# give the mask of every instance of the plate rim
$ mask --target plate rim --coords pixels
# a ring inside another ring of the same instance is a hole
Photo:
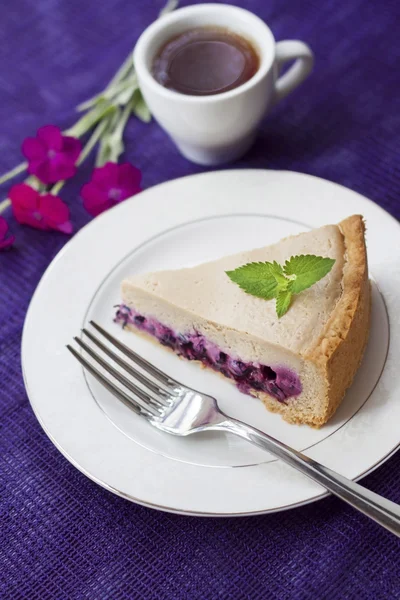
[[[144,501],[133,496],[125,493],[97,478],[87,471],[76,461],[67,452],[50,433],[44,424],[39,414],[37,413],[33,404],[30,405],[38,421],[46,435],[63,456],[78,470],[89,479],[104,489],[122,498],[139,505],[171,514],[177,514],[185,516],[190,516],[220,518],[239,517],[258,516],[276,513],[308,505],[333,495],[330,491],[326,491],[299,502],[259,511],[222,513],[203,512],[177,509]],[[352,480],[357,482],[370,474],[392,457],[400,447],[400,441],[388,454],[378,461],[367,470]],[[24,370],[22,366],[22,371],[24,383],[28,392],[27,382]]]
[[[258,213],[236,213],[201,217],[194,220],[178,224],[163,230],[148,238],[132,249],[120,259],[106,274],[95,290],[91,299],[83,315],[82,322],[82,330],[89,321],[89,317],[93,306],[96,302],[98,294],[110,278],[113,270],[117,269],[134,254],[142,249],[149,244],[166,234],[174,232],[182,228],[207,221],[222,219],[242,217],[255,217],[282,220],[304,227],[311,231],[310,225],[294,219],[289,219],[274,215]],[[388,309],[383,295],[375,279],[369,274],[370,283],[372,281],[383,304],[389,327],[388,342],[382,368],[377,379],[368,395],[349,418],[324,438],[297,450],[303,453],[308,451],[322,442],[326,439],[334,435],[342,428],[362,409],[374,392],[384,371],[390,347],[390,323]],[[82,368],[83,376],[85,380],[87,388],[93,399],[99,407],[106,415],[112,421],[108,414],[104,410],[89,382],[86,370]],[[214,465],[213,468],[240,468],[279,461],[281,459],[276,458],[272,458],[272,460],[262,461],[258,463],[242,465],[228,466],[220,466]],[[166,455],[167,458],[189,464],[200,466],[208,466],[197,463],[193,463]],[[141,443],[134,440],[137,443]]]
[[[144,506],[175,514],[194,516],[223,517],[246,516],[253,516],[277,512],[306,505],[310,503],[324,498],[331,494],[327,491],[315,494],[304,500],[277,507],[260,510],[252,510],[248,512],[204,512],[180,509],[149,502],[126,493],[103,481],[82,467],[52,435],[43,421],[31,397],[25,365],[25,357],[24,350],[26,343],[28,324],[32,307],[37,296],[41,292],[41,288],[46,282],[46,278],[55,265],[69,250],[83,231],[87,232],[92,225],[96,227],[100,219],[105,220],[111,211],[108,211],[88,223],[72,238],[64,245],[50,263],[43,274],[32,296],[25,318],[22,335],[21,350],[21,362],[23,378],[30,404],[34,413],[46,435],[69,462],[90,479],[105,489],[119,496]],[[188,175],[160,183],[141,193],[151,192],[158,188],[186,179],[217,176],[222,173],[236,173],[241,175],[245,173],[264,172],[271,174],[292,174],[312,179],[338,187],[357,196],[364,202],[366,201],[372,205],[374,210],[380,211],[386,218],[388,217],[398,226],[399,224],[395,218],[378,205],[368,198],[340,184],[329,180],[304,173],[288,170],[242,169],[226,169],[218,171],[209,171],[196,174]],[[400,448],[400,441],[384,456],[355,478],[356,481],[368,475],[385,462]],[[154,236],[149,236],[138,247],[150,240]],[[382,294],[388,315],[389,313],[385,298]],[[158,235],[167,230],[161,229]],[[236,217],[239,213],[230,213]],[[119,210],[118,206],[111,210]]]

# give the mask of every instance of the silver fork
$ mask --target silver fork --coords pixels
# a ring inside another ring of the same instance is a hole
[[[101,339],[88,329],[83,329],[82,333],[101,351],[102,356],[82,339],[75,336],[75,341],[91,359],[113,378],[111,379],[97,368],[72,346],[66,346],[79,362],[112,394],[139,415],[145,418],[151,425],[164,432],[179,436],[185,436],[207,430],[216,430],[234,434],[269,452],[320,484],[328,490],[396,535],[400,538],[400,506],[386,499],[337,473],[281,442],[255,428],[226,415],[219,408],[214,398],[187,387],[169,376],[151,364],[118,340],[96,323],[91,320],[90,325],[100,334]],[[114,351],[113,347],[125,356],[130,362]],[[112,363],[122,368],[126,375],[116,368]],[[104,355],[108,357],[112,362],[105,360]],[[115,380],[123,386],[116,385]]]

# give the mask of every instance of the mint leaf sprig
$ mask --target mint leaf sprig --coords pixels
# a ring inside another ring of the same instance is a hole
[[[225,272],[229,278],[247,293],[265,300],[276,298],[276,311],[279,319],[289,310],[293,295],[300,293],[313,285],[327,275],[333,267],[335,260],[330,258],[312,255],[298,255],[292,257],[282,266],[275,261],[271,262],[258,262],[248,263],[234,270]]]

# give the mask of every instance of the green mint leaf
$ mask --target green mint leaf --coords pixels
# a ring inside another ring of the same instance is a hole
[[[272,262],[274,263],[264,263],[270,265],[270,270],[277,283],[278,288],[278,292],[281,289],[286,289],[289,282],[289,281],[285,275],[283,269],[281,265],[275,261]]]
[[[276,311],[278,318],[281,318],[288,310],[292,299],[292,295],[291,290],[287,289],[279,292],[277,296],[276,303]]]
[[[234,270],[226,272],[230,279],[246,292],[256,297],[266,300],[276,299],[276,310],[278,318],[282,317],[289,309],[293,295],[297,294],[310,287],[325,276],[333,267],[336,260],[312,255],[301,255],[292,257],[288,260],[283,267],[275,261],[271,262],[255,262],[246,264]]]
[[[288,287],[293,294],[297,294],[310,287],[328,274],[335,262],[335,259],[325,258],[320,256],[310,255],[298,255],[290,258],[285,264],[283,268],[285,275],[289,277],[291,281]]]
[[[272,263],[264,262],[252,262],[244,265],[234,270],[225,272],[229,278],[247,293],[262,299],[269,300],[277,296],[278,288],[278,283],[276,278],[277,270]]]

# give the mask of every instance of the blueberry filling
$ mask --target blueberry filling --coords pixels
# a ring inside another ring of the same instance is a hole
[[[159,340],[161,344],[165,345],[174,349],[175,349],[176,342],[176,338],[172,333],[168,331],[163,334]]]
[[[221,365],[225,364],[227,360],[227,354],[223,352],[220,352],[219,355],[216,360],[216,364]]]
[[[181,334],[177,334],[172,330],[151,317],[145,317],[124,305],[118,305],[114,321],[125,327],[129,324],[156,337],[160,343],[174,350],[176,354],[190,360],[198,360],[229,378],[234,380],[240,391],[249,394],[254,390],[265,392],[281,402],[285,402],[288,398],[299,395],[303,391],[298,375],[286,367],[277,366],[273,369],[269,366],[250,362],[246,363],[223,352],[213,343],[209,341],[197,332]]]

